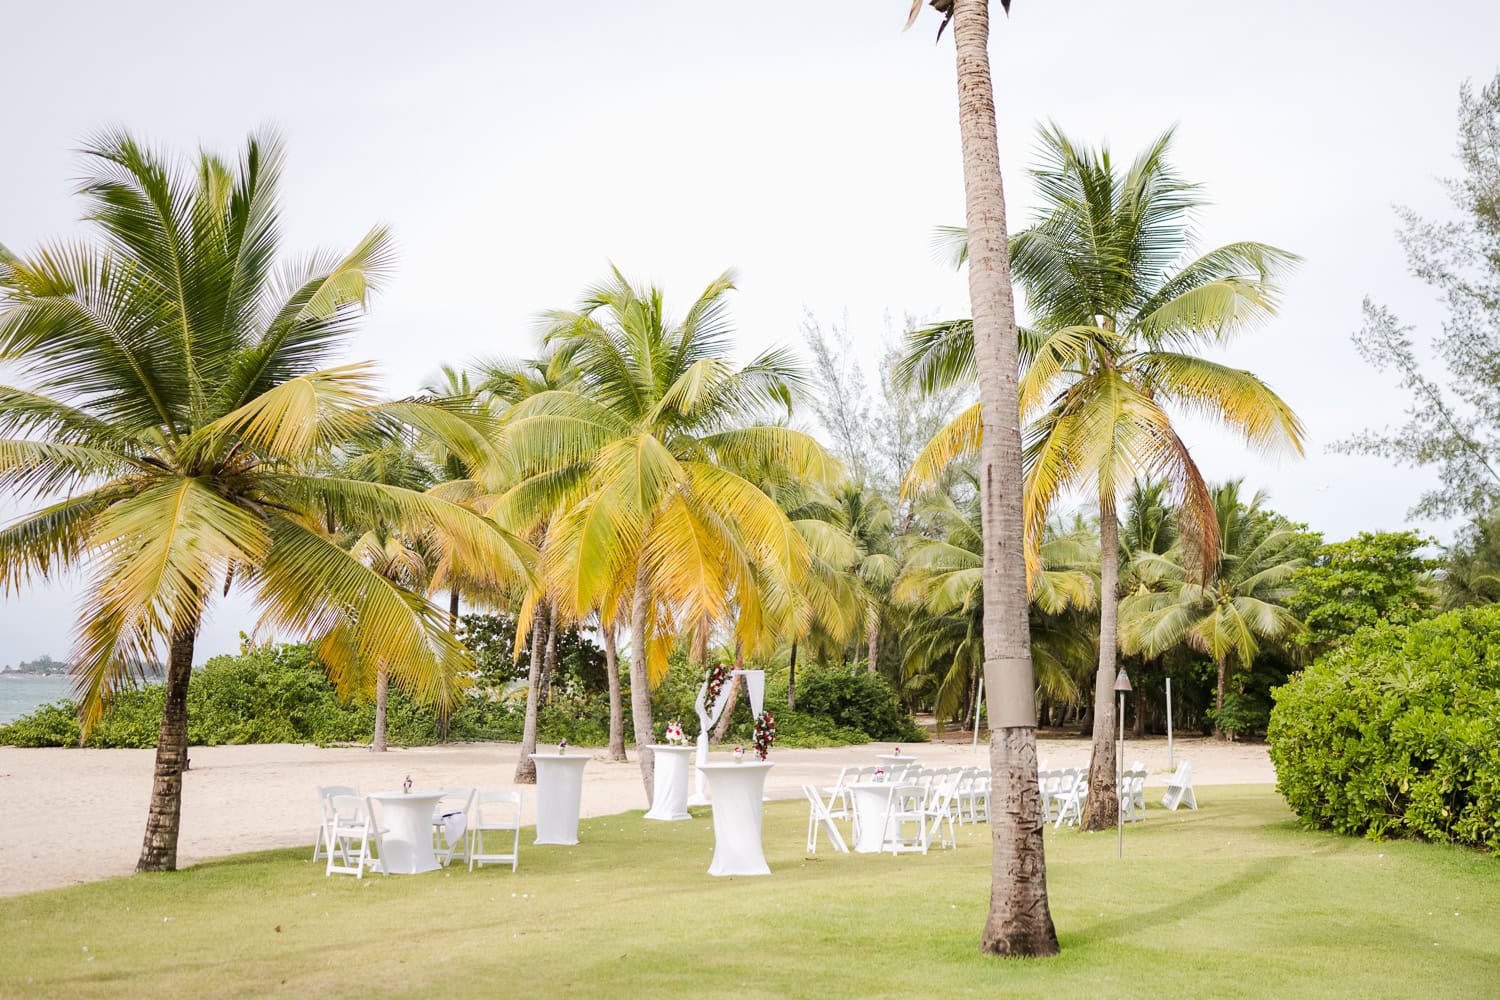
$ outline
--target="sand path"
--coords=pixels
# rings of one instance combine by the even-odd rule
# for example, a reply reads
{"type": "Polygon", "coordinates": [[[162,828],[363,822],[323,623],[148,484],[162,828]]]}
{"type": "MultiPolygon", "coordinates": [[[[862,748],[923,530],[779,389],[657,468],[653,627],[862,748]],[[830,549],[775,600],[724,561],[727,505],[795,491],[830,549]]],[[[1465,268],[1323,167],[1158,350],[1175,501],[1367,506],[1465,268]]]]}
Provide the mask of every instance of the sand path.
{"type": "MultiPolygon", "coordinates": [[[[509,787],[519,750],[518,744],[485,743],[393,750],[379,756],[364,748],[322,748],[305,745],[194,747],[185,784],[179,865],[234,853],[312,843],[317,825],[315,786],[346,783],[367,791],[398,788],[408,774],[417,787],[509,787]]],[[[130,873],[137,858],[148,804],[154,750],[27,749],[0,747],[0,896],[64,886],[130,873]]],[[[874,763],[874,753],[890,751],[889,743],[838,748],[773,751],[767,794],[774,798],[798,798],[802,782],[831,783],[842,765],[874,763]]],[[[1268,783],[1276,779],[1263,745],[1227,744],[1201,739],[1178,739],[1175,758],[1192,760],[1198,785],[1268,783]]],[[[582,808],[585,817],[647,808],[636,763],[618,764],[597,756],[586,771],[582,808]]],[[[928,766],[986,763],[986,747],[975,753],[967,743],[926,743],[904,748],[928,766]]],[[[1038,752],[1052,768],[1087,765],[1087,740],[1043,738],[1038,752]]],[[[1145,761],[1157,786],[1165,783],[1167,754],[1165,739],[1130,742],[1126,759],[1145,761]]],[[[532,822],[533,801],[528,793],[525,821],[532,822]]]]}

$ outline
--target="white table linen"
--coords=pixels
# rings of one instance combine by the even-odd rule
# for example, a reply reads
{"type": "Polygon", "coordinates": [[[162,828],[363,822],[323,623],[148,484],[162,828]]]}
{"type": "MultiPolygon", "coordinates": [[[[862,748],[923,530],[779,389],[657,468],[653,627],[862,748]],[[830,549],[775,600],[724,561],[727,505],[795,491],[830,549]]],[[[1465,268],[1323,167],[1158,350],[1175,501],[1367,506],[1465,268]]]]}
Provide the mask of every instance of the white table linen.
{"type": "Polygon", "coordinates": [[[857,836],[850,846],[855,853],[879,853],[881,849],[892,790],[892,783],[883,781],[864,781],[848,784],[846,788],[851,798],[856,818],[857,836]]]}
{"type": "Polygon", "coordinates": [[[918,758],[912,755],[903,753],[904,754],[876,754],[877,760],[887,767],[897,764],[905,764],[909,766],[916,766],[918,758]]]}
{"type": "Polygon", "coordinates": [[[689,787],[689,760],[695,753],[694,746],[672,745],[649,745],[655,756],[654,787],[652,806],[645,814],[644,819],[667,821],[688,820],[692,818],[687,810],[689,787]]]}
{"type": "Polygon", "coordinates": [[[413,874],[435,870],[440,867],[433,850],[433,821],[435,807],[444,794],[440,791],[414,791],[407,793],[392,791],[371,793],[368,798],[380,804],[381,813],[374,818],[384,830],[381,839],[381,861],[385,871],[392,874],[413,874]]]}
{"type": "Polygon", "coordinates": [[[590,758],[588,754],[535,753],[530,755],[536,766],[537,778],[537,812],[535,845],[577,845],[583,771],[590,758]]]}
{"type": "Polygon", "coordinates": [[[765,780],[772,763],[758,762],[699,764],[699,770],[707,776],[711,793],[715,842],[713,859],[708,872],[714,876],[740,876],[769,875],[770,870],[764,855],[761,837],[763,813],[762,806],[765,780]]]}

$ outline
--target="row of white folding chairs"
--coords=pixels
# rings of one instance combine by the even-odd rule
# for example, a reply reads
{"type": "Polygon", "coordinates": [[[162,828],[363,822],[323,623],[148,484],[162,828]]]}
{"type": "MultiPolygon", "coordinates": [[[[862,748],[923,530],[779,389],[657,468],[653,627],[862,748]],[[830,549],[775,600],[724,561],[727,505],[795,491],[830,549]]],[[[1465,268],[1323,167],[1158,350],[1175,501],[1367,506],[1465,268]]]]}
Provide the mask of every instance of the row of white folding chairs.
{"type": "Polygon", "coordinates": [[[1038,781],[1045,822],[1054,822],[1054,828],[1060,828],[1065,822],[1070,825],[1080,822],[1082,807],[1087,795],[1087,770],[1080,768],[1044,770],[1038,771],[1038,781]]]}
{"type": "Polygon", "coordinates": [[[954,819],[962,814],[961,798],[972,793],[974,780],[981,774],[978,767],[949,767],[936,769],[920,768],[909,771],[892,790],[885,813],[885,826],[882,832],[881,850],[890,850],[893,855],[906,852],[928,853],[934,839],[942,847],[955,847],[954,819]]]}
{"type": "Polygon", "coordinates": [[[1139,822],[1145,819],[1145,802],[1144,789],[1148,773],[1142,762],[1134,762],[1130,770],[1123,772],[1118,790],[1118,797],[1121,819],[1125,822],[1139,822]]]}
{"type": "MultiPolygon", "coordinates": [[[[467,860],[471,871],[477,864],[510,862],[513,872],[518,864],[522,801],[521,793],[509,790],[480,792],[473,789],[446,789],[435,805],[432,830],[434,854],[445,867],[457,856],[467,860]],[[510,852],[484,852],[483,834],[487,832],[511,833],[510,852]]],[[[320,815],[319,839],[314,849],[313,860],[326,856],[325,874],[353,874],[361,879],[365,870],[385,872],[379,860],[383,852],[382,837],[387,831],[376,822],[377,810],[373,801],[351,786],[322,786],[318,788],[320,815]]]]}
{"type": "Polygon", "coordinates": [[[834,784],[820,790],[819,794],[826,798],[826,808],[831,818],[849,820],[853,814],[847,786],[864,781],[877,781],[894,782],[902,780],[916,765],[902,762],[890,765],[850,765],[842,768],[834,784]]]}

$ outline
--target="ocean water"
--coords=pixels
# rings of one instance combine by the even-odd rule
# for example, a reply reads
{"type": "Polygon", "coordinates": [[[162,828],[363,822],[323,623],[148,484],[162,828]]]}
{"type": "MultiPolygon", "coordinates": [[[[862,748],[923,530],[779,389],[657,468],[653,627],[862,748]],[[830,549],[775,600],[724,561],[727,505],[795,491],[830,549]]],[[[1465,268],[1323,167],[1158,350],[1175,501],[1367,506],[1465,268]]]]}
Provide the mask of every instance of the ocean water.
{"type": "Polygon", "coordinates": [[[68,697],[71,690],[71,679],[66,676],[18,676],[13,673],[0,673],[0,724],[9,723],[42,705],[68,697]]]}

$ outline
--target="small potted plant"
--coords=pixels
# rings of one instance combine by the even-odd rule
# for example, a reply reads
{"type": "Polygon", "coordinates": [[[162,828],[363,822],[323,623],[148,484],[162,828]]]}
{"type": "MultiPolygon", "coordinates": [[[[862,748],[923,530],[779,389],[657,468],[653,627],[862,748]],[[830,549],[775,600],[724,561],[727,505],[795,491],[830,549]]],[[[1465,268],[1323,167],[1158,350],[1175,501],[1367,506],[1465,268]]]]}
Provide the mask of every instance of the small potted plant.
{"type": "Polygon", "coordinates": [[[735,764],[739,764],[742,763],[744,756],[744,750],[743,746],[735,746],[733,753],[733,759],[735,764]]]}
{"type": "Polygon", "coordinates": [[[558,754],[563,756],[566,752],[568,747],[567,741],[564,739],[559,741],[558,746],[558,754]]]}
{"type": "Polygon", "coordinates": [[[409,775],[405,777],[402,786],[403,794],[409,794],[413,784],[411,777],[409,775]]]}

